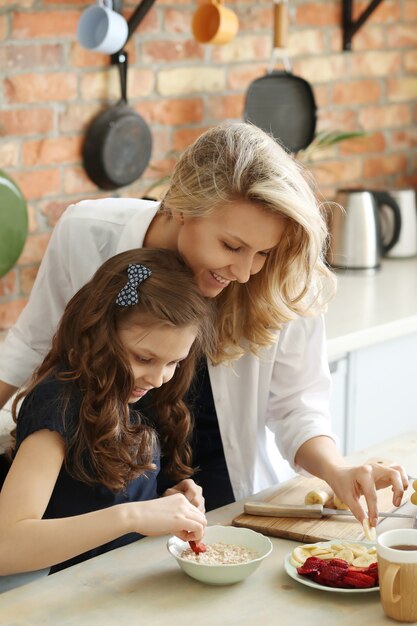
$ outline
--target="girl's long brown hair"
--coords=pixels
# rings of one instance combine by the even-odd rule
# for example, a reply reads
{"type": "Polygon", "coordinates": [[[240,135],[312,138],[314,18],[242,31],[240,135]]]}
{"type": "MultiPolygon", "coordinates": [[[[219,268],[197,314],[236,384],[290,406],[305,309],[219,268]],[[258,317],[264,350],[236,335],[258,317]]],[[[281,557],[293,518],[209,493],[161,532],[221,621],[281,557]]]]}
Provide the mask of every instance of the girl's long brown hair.
{"type": "MultiPolygon", "coordinates": [[[[209,351],[212,338],[213,310],[211,301],[202,296],[194,282],[193,275],[176,253],[157,249],[141,249],[121,253],[111,258],[99,268],[92,279],[69,301],[52,342],[52,347],[27,387],[16,396],[12,410],[15,422],[18,402],[31,392],[37,384],[51,376],[64,381],[72,381],[80,390],[82,397],[78,427],[70,436],[65,457],[66,468],[74,477],[89,484],[100,483],[115,491],[123,489],[132,479],[155,467],[152,462],[156,441],[155,431],[138,413],[136,423],[131,423],[128,404],[134,385],[133,374],[117,332],[117,328],[143,324],[145,318],[148,327],[154,324],[196,328],[196,338],[188,356],[181,364],[170,381],[152,392],[157,416],[156,426],[163,453],[167,456],[166,472],[175,479],[185,478],[192,473],[190,439],[192,423],[189,411],[182,399],[191,382],[198,358],[209,351]],[[139,285],[137,290],[139,301],[137,305],[122,307],[116,304],[117,295],[127,282],[127,268],[130,263],[144,265],[152,271],[151,276],[139,285]]],[[[60,398],[60,405],[64,413],[70,398],[72,385],[68,385],[68,394],[60,398]]]]}

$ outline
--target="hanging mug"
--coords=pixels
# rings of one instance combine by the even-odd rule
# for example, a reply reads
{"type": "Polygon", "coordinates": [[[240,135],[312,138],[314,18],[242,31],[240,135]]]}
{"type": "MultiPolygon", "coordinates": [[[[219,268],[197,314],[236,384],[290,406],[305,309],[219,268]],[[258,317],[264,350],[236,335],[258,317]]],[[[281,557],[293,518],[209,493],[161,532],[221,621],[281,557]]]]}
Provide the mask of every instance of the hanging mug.
{"type": "Polygon", "coordinates": [[[194,14],[192,22],[192,29],[194,38],[200,43],[211,44],[223,44],[228,42],[235,37],[238,30],[238,19],[236,14],[230,9],[226,8],[223,4],[223,0],[211,0],[210,3],[200,6],[194,14]]]}
{"type": "Polygon", "coordinates": [[[112,0],[98,0],[97,5],[87,8],[82,14],[79,21],[77,29],[77,38],[81,46],[91,51],[112,55],[122,49],[128,38],[128,25],[123,15],[112,9],[112,0]]]}

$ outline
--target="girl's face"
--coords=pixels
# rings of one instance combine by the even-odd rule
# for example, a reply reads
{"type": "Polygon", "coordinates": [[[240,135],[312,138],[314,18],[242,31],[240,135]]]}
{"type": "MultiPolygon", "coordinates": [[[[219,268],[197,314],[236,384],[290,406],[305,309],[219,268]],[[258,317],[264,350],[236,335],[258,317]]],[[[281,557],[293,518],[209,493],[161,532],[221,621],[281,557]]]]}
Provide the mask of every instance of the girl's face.
{"type": "Polygon", "coordinates": [[[129,403],[137,402],[141,398],[151,389],[159,387],[171,379],[182,360],[186,358],[196,337],[196,329],[190,326],[186,327],[173,327],[166,325],[141,326],[137,324],[119,328],[118,333],[119,338],[124,348],[134,376],[135,384],[129,403]]]}
{"type": "Polygon", "coordinates": [[[266,212],[260,205],[243,200],[234,202],[223,208],[219,208],[210,215],[201,217],[184,217],[184,223],[179,227],[178,240],[178,251],[194,273],[198,285],[204,296],[215,297],[233,281],[245,283],[249,280],[251,275],[258,273],[262,268],[270,251],[279,244],[285,227],[285,222],[282,217],[266,212]]]}

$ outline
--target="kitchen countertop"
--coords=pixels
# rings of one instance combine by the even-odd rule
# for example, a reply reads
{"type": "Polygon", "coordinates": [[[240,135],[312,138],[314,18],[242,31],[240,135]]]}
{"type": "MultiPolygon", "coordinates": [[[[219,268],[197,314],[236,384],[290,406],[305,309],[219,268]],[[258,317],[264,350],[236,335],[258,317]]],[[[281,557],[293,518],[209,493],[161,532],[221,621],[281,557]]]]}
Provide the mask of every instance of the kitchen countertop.
{"type": "MultiPolygon", "coordinates": [[[[288,577],[283,568],[283,559],[297,544],[288,540],[272,538],[273,552],[248,579],[235,585],[216,587],[207,586],[186,576],[166,550],[166,537],[144,539],[53,575],[0,595],[0,623],[10,626],[105,626],[142,624],[148,626],[189,626],[196,623],[200,626],[248,626],[278,623],[282,626],[289,626],[319,623],[323,626],[355,626],[359,624],[386,625],[393,622],[383,615],[378,592],[357,595],[314,590],[300,584],[288,577]]],[[[417,476],[417,432],[411,432],[348,457],[356,462],[377,456],[402,460],[409,474],[417,476]]],[[[242,503],[235,503],[208,513],[209,524],[230,524],[232,519],[243,510],[242,503]]],[[[412,520],[389,519],[381,522],[377,532],[394,527],[410,527],[412,520]]],[[[408,502],[403,510],[417,510],[408,502]]],[[[267,494],[263,492],[252,499],[260,499],[267,494]]]]}
{"type": "Polygon", "coordinates": [[[377,343],[417,332],[417,257],[406,259],[383,259],[380,270],[371,275],[355,271],[337,272],[338,284],[338,291],[326,314],[327,348],[330,361],[345,353],[377,343]]]}

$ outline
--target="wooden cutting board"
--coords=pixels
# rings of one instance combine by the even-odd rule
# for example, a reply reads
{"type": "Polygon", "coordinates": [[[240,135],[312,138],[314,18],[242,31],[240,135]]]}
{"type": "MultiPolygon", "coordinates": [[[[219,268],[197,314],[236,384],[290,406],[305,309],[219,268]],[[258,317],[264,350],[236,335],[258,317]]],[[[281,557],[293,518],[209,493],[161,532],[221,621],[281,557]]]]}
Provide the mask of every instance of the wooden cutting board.
{"type": "MultiPolygon", "coordinates": [[[[266,535],[296,540],[303,543],[310,543],[335,539],[341,539],[349,541],[364,540],[364,534],[361,526],[355,517],[333,516],[320,519],[280,518],[250,515],[243,513],[232,520],[232,524],[254,530],[266,535]]],[[[304,504],[305,495],[312,490],[324,490],[331,494],[329,486],[318,478],[308,478],[299,476],[288,481],[283,485],[277,488],[276,494],[264,500],[275,504],[304,504]]],[[[387,512],[395,510],[392,501],[392,491],[389,487],[378,491],[378,510],[387,512]]],[[[403,497],[403,503],[407,502],[413,490],[411,486],[403,497]]],[[[366,511],[366,502],[362,496],[361,501],[366,511]]],[[[328,507],[335,508],[331,501],[328,507]]]]}

